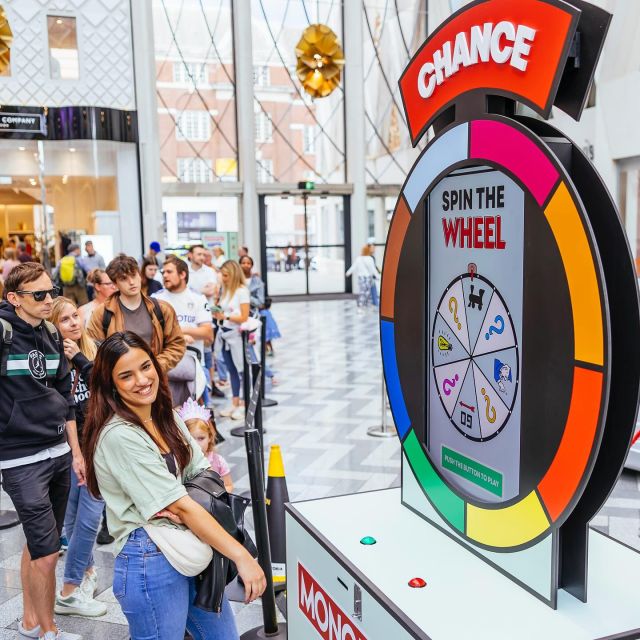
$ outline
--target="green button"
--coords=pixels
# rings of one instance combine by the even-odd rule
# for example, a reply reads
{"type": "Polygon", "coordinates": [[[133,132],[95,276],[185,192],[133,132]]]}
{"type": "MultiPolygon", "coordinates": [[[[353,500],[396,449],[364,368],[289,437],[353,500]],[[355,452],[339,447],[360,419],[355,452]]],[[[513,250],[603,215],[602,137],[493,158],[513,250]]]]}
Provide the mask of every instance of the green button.
{"type": "Polygon", "coordinates": [[[376,542],[377,542],[375,538],[371,536],[364,536],[360,541],[360,543],[367,546],[376,544],[376,542]]]}

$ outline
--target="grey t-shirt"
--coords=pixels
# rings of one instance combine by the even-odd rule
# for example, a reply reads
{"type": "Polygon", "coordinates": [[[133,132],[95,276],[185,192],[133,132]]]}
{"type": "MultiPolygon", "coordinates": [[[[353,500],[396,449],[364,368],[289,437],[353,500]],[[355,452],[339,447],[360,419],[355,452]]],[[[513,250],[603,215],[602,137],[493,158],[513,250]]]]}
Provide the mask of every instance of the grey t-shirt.
{"type": "Polygon", "coordinates": [[[134,332],[150,345],[153,334],[153,328],[151,316],[143,300],[142,299],[139,306],[136,310],[131,310],[126,307],[119,301],[119,304],[124,316],[124,324],[125,330],[134,332]]]}

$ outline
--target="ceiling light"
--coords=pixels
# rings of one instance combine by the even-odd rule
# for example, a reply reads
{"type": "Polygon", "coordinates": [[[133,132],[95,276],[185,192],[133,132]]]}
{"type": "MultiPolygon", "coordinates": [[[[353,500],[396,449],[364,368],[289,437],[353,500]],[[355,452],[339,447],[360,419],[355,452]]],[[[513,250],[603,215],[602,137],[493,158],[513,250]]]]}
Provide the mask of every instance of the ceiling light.
{"type": "Polygon", "coordinates": [[[24,148],[26,147],[22,146],[17,147],[19,148],[19,151],[23,151],[26,149],[24,148]]]}
{"type": "Polygon", "coordinates": [[[74,153],[76,152],[76,148],[72,147],[70,149],[69,147],[69,152],[74,153]]]}
{"type": "Polygon", "coordinates": [[[56,21],[57,24],[59,25],[63,23],[63,20],[61,18],[57,18],[56,21]]]}
{"type": "Polygon", "coordinates": [[[31,178],[29,181],[32,186],[36,186],[37,182],[35,178],[31,178]]]}
{"type": "Polygon", "coordinates": [[[68,175],[64,174],[62,178],[62,184],[67,184],[68,180],[68,175]]]}

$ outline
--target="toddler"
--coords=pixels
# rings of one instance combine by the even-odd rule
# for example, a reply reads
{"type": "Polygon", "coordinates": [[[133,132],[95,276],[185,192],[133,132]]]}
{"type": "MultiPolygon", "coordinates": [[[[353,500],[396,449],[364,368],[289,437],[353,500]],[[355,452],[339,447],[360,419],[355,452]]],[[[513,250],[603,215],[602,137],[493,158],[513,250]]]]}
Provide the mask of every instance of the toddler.
{"type": "Polygon", "coordinates": [[[215,446],[216,430],[214,420],[210,411],[198,404],[193,399],[189,398],[178,411],[178,413],[185,423],[188,428],[191,435],[197,442],[206,457],[209,461],[212,469],[218,473],[224,482],[225,487],[228,493],[233,492],[233,483],[231,477],[230,469],[224,458],[215,452],[215,446]]]}

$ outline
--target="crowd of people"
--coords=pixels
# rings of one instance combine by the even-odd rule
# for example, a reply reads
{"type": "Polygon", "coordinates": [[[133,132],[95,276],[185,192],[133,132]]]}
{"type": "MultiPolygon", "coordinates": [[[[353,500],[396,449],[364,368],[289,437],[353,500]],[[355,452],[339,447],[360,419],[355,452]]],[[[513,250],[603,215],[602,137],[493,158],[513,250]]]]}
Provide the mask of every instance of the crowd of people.
{"type": "Polygon", "coordinates": [[[217,471],[229,492],[233,487],[229,466],[214,448],[223,437],[216,428],[215,413],[233,419],[244,419],[241,377],[243,369],[242,330],[255,336],[260,330],[259,314],[267,315],[266,337],[272,340],[279,336],[262,281],[246,248],[241,249],[239,260],[227,259],[221,247],[212,253],[200,244],[191,247],[185,259],[170,254],[163,258],[158,243],[152,243],[142,261],[120,253],[107,264],[88,241],[84,256],[74,243],[50,274],[38,261],[14,259],[9,246],[1,266],[0,339],[0,469],[3,487],[13,502],[26,538],[21,564],[24,607],[18,630],[22,637],[52,640],[70,637],[59,629],[53,615],[101,616],[107,606],[95,598],[98,575],[92,552],[106,512],[107,534],[115,546],[114,593],[128,621],[132,639],[182,640],[187,630],[195,640],[238,638],[233,615],[224,597],[214,613],[193,606],[197,575],[183,569],[171,536],[193,534],[193,540],[233,560],[245,586],[247,602],[257,598],[265,588],[265,577],[251,554],[188,496],[184,484],[205,468],[217,471]],[[62,587],[56,590],[55,572],[63,541],[66,549],[62,587]],[[214,398],[224,399],[230,393],[229,405],[220,409],[214,398]]]}

